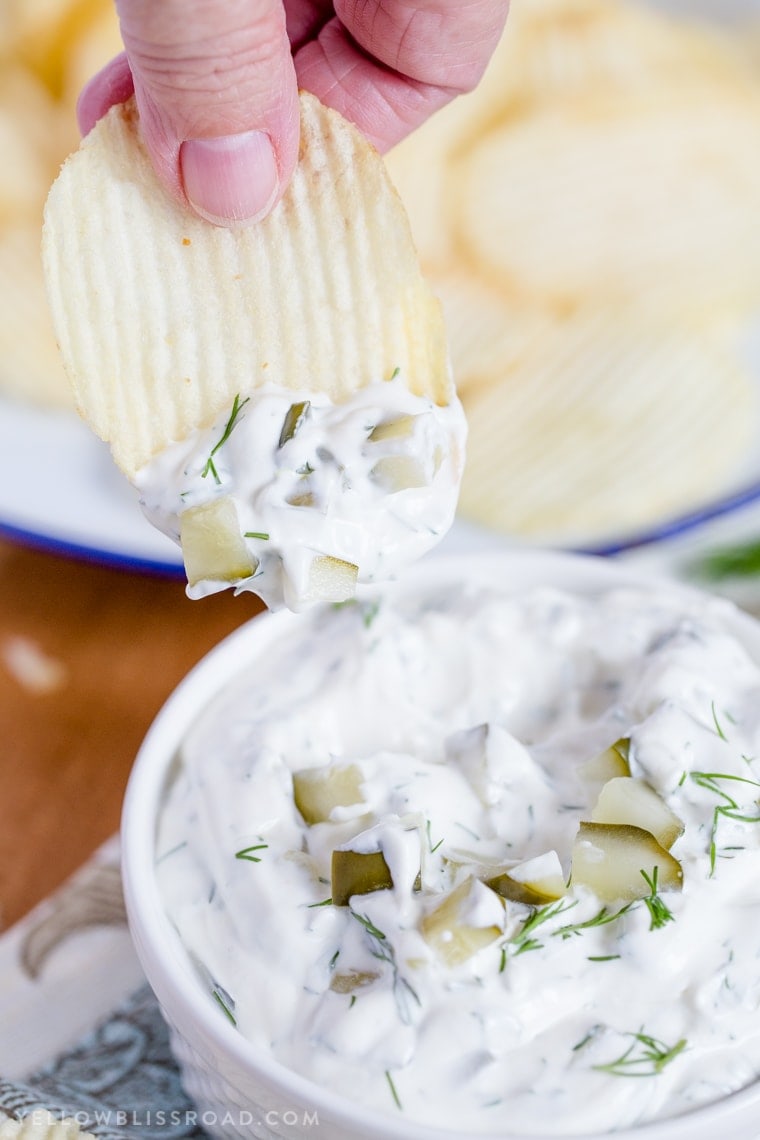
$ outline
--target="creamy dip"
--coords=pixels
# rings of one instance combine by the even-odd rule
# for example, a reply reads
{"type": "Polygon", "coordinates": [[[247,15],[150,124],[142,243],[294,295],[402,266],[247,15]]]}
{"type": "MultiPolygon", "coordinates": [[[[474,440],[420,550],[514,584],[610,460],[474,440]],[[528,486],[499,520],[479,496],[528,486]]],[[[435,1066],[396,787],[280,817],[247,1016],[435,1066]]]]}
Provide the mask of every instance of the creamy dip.
{"type": "Polygon", "coordinates": [[[369,1107],[464,1134],[587,1134],[680,1114],[754,1081],[760,1066],[760,668],[734,631],[733,611],[726,602],[624,588],[591,599],[544,587],[513,595],[465,584],[315,610],[297,622],[204,710],[186,739],[160,823],[156,866],[165,905],[220,1016],[286,1066],[369,1107]],[[635,781],[676,825],[667,843],[622,821],[600,831],[625,838],[633,894],[600,898],[579,870],[605,861],[604,846],[579,837],[580,824],[598,818],[601,790],[615,778],[635,781]],[[493,885],[505,870],[519,880],[553,880],[554,896],[537,903],[504,898],[493,885]],[[361,856],[382,858],[379,889],[349,893],[361,856]],[[334,851],[348,861],[348,880],[336,877],[334,851]],[[610,775],[610,757],[627,774],[610,775]]]}
{"type": "Polygon", "coordinates": [[[466,429],[462,407],[455,397],[446,407],[410,392],[402,375],[358,390],[349,400],[335,404],[324,394],[266,385],[239,399],[208,428],[166,448],[137,473],[136,481],[144,511],[152,523],[183,547],[191,597],[196,598],[230,587],[257,592],[271,608],[303,609],[317,601],[338,601],[354,595],[357,584],[388,578],[427,552],[444,536],[453,521],[463,466],[466,429]],[[200,568],[192,572],[199,542],[202,548],[200,568]]]}

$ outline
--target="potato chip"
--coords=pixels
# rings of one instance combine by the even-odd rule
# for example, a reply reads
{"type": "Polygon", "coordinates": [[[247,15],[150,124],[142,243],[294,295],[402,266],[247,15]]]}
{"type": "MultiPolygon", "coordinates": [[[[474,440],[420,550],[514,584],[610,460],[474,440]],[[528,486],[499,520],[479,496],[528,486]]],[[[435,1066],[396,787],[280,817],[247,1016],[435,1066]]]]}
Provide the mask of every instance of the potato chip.
{"type": "Polygon", "coordinates": [[[19,219],[35,218],[41,221],[42,209],[50,182],[57,165],[50,136],[60,129],[59,112],[46,90],[32,74],[19,67],[7,67],[0,71],[0,149],[3,159],[0,169],[0,226],[19,219]]]}
{"type": "Polygon", "coordinates": [[[447,328],[453,370],[460,396],[469,393],[481,383],[494,383],[495,375],[508,374],[530,350],[536,339],[545,333],[550,319],[544,312],[523,306],[507,293],[494,289],[464,270],[455,268],[445,272],[431,273],[431,284],[442,302],[447,328]]]}
{"type": "Polygon", "coordinates": [[[208,224],[168,197],[156,178],[141,139],[134,103],[113,107],[66,163],[48,198],[44,231],[44,261],[55,329],[77,402],[93,429],[111,444],[115,460],[129,475],[167,444],[207,425],[239,395],[265,383],[324,392],[338,402],[356,390],[400,371],[413,391],[445,405],[452,394],[441,308],[422,276],[403,207],[376,152],[354,128],[309,95],[302,95],[301,159],[283,200],[263,223],[234,230],[208,224]]]}
{"type": "Polygon", "coordinates": [[[672,323],[653,323],[649,316],[599,308],[550,324],[512,368],[494,375],[464,395],[470,436],[461,500],[463,513],[482,524],[511,533],[567,542],[587,541],[592,536],[627,533],[709,501],[741,473],[742,457],[750,451],[757,412],[755,392],[743,362],[724,336],[695,338],[692,330],[672,323]]]}
{"type": "Polygon", "coordinates": [[[757,224],[757,203],[760,198],[760,102],[707,88],[636,99],[597,101],[576,99],[495,131],[474,146],[461,167],[456,233],[486,275],[541,301],[565,305],[602,297],[637,298],[661,287],[699,303],[758,295],[760,278],[760,229],[757,224]]]}
{"type": "Polygon", "coordinates": [[[469,254],[458,246],[455,231],[458,207],[456,191],[460,168],[467,165],[472,147],[491,132],[509,128],[547,108],[560,107],[569,99],[579,95],[599,103],[623,95],[650,95],[661,87],[675,92],[683,83],[724,84],[756,91],[758,86],[751,66],[739,58],[737,38],[697,24],[668,18],[640,3],[626,3],[621,0],[515,0],[502,38],[478,87],[435,114],[387,156],[388,168],[408,210],[415,239],[427,269],[439,269],[450,261],[461,266],[469,254]]]}
{"type": "MultiPolygon", "coordinates": [[[[111,0],[102,0],[100,6],[96,6],[88,21],[77,36],[72,37],[67,47],[62,74],[62,97],[64,104],[73,110],[82,89],[92,76],[102,69],[108,61],[119,53],[123,48],[115,7],[111,0]]],[[[75,142],[64,152],[64,156],[77,143],[75,142]]]]}
{"type": "Polygon", "coordinates": [[[0,26],[5,51],[15,59],[30,67],[56,97],[61,95],[69,52],[83,31],[106,5],[107,0],[5,0],[0,9],[0,26]]]}
{"type": "Polygon", "coordinates": [[[29,223],[17,225],[0,234],[0,374],[0,390],[16,398],[49,407],[72,408],[71,393],[60,358],[46,301],[40,252],[40,224],[29,223]]]}

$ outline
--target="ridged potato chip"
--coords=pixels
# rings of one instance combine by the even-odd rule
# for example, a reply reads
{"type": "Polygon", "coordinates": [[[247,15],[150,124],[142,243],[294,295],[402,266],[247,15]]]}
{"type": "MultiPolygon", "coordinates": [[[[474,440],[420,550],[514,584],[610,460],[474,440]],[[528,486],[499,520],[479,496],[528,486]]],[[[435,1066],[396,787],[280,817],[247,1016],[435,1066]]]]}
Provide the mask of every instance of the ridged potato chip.
{"type": "Polygon", "coordinates": [[[472,440],[461,493],[461,507],[474,520],[503,531],[576,543],[601,534],[618,535],[695,507],[714,496],[715,488],[737,473],[752,444],[757,413],[756,396],[735,347],[724,335],[696,339],[691,328],[603,308],[550,322],[511,369],[502,370],[463,395],[472,440]]]}
{"type": "Polygon", "coordinates": [[[744,30],[665,14],[648,4],[623,0],[514,0],[505,34],[488,70],[485,87],[436,115],[388,160],[402,190],[429,275],[445,306],[455,376],[469,419],[468,459],[460,505],[461,513],[492,528],[544,542],[597,543],[609,534],[621,537],[714,500],[756,470],[751,461],[755,387],[747,360],[719,332],[747,326],[760,307],[760,232],[755,219],[760,192],[760,73],[751,65],[750,35],[744,30]],[[635,449],[643,459],[640,473],[632,458],[635,449]]]}
{"type": "Polygon", "coordinates": [[[660,289],[664,280],[670,292],[699,304],[732,296],[760,297],[760,229],[757,224],[757,204],[760,199],[760,97],[753,102],[727,88],[717,93],[708,87],[620,101],[575,100],[496,130],[473,147],[461,169],[456,231],[483,271],[512,288],[554,304],[595,302],[601,297],[637,298],[660,289]]]}
{"type": "Polygon", "coordinates": [[[133,102],[113,107],[65,164],[47,199],[43,240],[43,257],[52,312],[63,361],[81,411],[98,435],[109,441],[117,463],[131,476],[166,445],[208,425],[237,397],[267,383],[325,393],[337,401],[400,370],[414,393],[446,405],[453,395],[441,309],[422,275],[403,206],[377,153],[353,127],[310,95],[301,95],[301,153],[297,170],[282,201],[263,222],[236,230],[211,226],[171,199],[157,181],[143,143],[133,102]]]}

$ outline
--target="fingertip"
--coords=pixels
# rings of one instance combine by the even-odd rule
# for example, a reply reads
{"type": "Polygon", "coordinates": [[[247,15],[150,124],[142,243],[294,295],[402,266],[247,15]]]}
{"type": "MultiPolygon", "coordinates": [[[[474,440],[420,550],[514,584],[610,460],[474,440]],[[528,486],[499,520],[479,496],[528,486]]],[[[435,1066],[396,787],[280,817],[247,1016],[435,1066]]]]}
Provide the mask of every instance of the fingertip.
{"type": "Polygon", "coordinates": [[[134,84],[131,70],[125,53],[121,53],[91,78],[82,90],[77,101],[76,113],[79,129],[82,136],[87,135],[97,122],[111,107],[130,98],[134,91],[134,84]]]}

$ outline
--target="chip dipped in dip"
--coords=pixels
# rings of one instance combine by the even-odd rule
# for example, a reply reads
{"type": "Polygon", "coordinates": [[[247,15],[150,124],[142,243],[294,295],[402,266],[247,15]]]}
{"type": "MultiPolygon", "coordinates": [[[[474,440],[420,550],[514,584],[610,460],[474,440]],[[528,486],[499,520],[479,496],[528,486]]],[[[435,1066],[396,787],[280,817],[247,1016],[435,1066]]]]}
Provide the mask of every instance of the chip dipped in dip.
{"type": "MultiPolygon", "coordinates": [[[[224,1032],[249,1040],[252,1069],[262,1055],[313,1082],[314,1096],[347,1098],[376,1120],[391,1114],[394,1136],[423,1125],[462,1135],[593,1135],[688,1114],[752,1083],[760,1070],[760,806],[760,631],[727,603],[666,584],[629,581],[623,571],[569,558],[511,557],[423,564],[402,583],[345,605],[258,619],[224,652],[214,694],[198,716],[199,674],[160,815],[154,869],[162,903],[192,965],[203,1002],[224,1032]]],[[[145,902],[133,875],[140,794],[152,756],[150,737],[127,808],[127,898],[140,926],[145,902]]]]}
{"type": "Polygon", "coordinates": [[[147,517],[182,547],[190,597],[197,598],[231,587],[257,593],[271,609],[302,610],[319,601],[344,601],[354,596],[358,584],[391,578],[438,543],[453,524],[463,466],[466,425],[461,403],[454,396],[444,405],[412,392],[400,373],[359,390],[341,402],[307,388],[300,392],[269,385],[249,392],[207,428],[161,450],[134,477],[147,517]]]}

